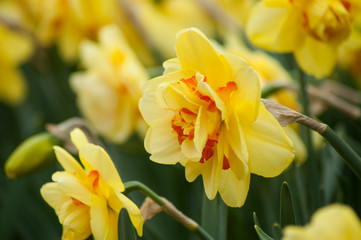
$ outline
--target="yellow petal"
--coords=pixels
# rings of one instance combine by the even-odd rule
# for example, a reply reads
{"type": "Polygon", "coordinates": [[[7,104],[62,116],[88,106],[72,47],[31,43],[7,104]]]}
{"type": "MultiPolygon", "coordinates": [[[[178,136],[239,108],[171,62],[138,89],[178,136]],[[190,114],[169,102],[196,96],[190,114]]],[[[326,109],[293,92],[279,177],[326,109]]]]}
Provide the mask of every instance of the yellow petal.
{"type": "Polygon", "coordinates": [[[233,55],[226,54],[225,57],[232,67],[232,71],[234,76],[234,81],[237,86],[237,90],[232,93],[231,99],[232,107],[237,113],[240,117],[242,122],[250,122],[255,120],[257,116],[258,112],[259,105],[261,93],[260,86],[260,81],[255,71],[249,65],[245,60],[240,57],[233,55]]]}
{"type": "Polygon", "coordinates": [[[186,159],[184,155],[181,150],[181,146],[178,141],[178,137],[175,131],[170,127],[172,116],[165,116],[163,118],[153,121],[146,135],[144,144],[147,151],[151,154],[150,159],[158,163],[167,164],[176,164],[176,163],[186,159]]]}
{"type": "Polygon", "coordinates": [[[163,117],[163,116],[168,114],[168,110],[160,108],[159,98],[162,96],[156,96],[155,94],[158,88],[161,84],[176,82],[181,79],[188,77],[181,71],[171,73],[149,80],[143,87],[144,94],[143,95],[139,102],[139,108],[142,115],[144,119],[149,125],[155,120],[163,117]]]}
{"type": "Polygon", "coordinates": [[[43,185],[40,190],[40,192],[45,201],[53,208],[57,211],[59,211],[62,207],[63,204],[70,199],[70,197],[63,193],[59,188],[57,183],[51,182],[53,183],[48,183],[43,185]]]}
{"type": "Polygon", "coordinates": [[[253,9],[247,24],[246,33],[252,43],[258,46],[271,51],[286,52],[290,52],[302,44],[304,40],[305,33],[300,26],[302,26],[302,20],[303,18],[298,11],[293,8],[272,8],[265,6],[263,2],[259,2],[253,9]]]}
{"type": "Polygon", "coordinates": [[[267,111],[261,102],[258,117],[256,121],[247,125],[243,126],[243,129],[247,147],[249,154],[249,160],[250,172],[266,177],[274,177],[282,173],[289,165],[292,161],[294,157],[293,143],[290,140],[276,119],[267,111]]]}
{"type": "Polygon", "coordinates": [[[78,150],[84,145],[89,143],[85,134],[78,128],[72,130],[70,134],[72,142],[76,147],[78,150]]]}
{"type": "Polygon", "coordinates": [[[82,177],[86,175],[86,174],[82,167],[74,157],[65,150],[63,148],[56,146],[54,146],[55,153],[57,158],[59,162],[65,170],[70,172],[74,174],[77,174],[82,177]]]}
{"type": "Polygon", "coordinates": [[[63,225],[78,233],[80,233],[89,234],[90,226],[89,212],[89,208],[86,206],[78,206],[74,211],[70,212],[66,217],[63,222],[63,225]]]}
{"type": "Polygon", "coordinates": [[[263,0],[263,3],[268,7],[290,7],[291,5],[291,1],[289,0],[263,0]]]}
{"type": "Polygon", "coordinates": [[[95,195],[93,195],[93,198],[90,212],[91,220],[91,229],[95,240],[103,240],[107,239],[109,228],[109,216],[108,211],[107,204],[106,200],[102,198],[95,195]]]}
{"type": "Polygon", "coordinates": [[[361,223],[354,211],[350,207],[343,205],[337,204],[333,204],[319,210],[312,216],[311,223],[304,227],[294,226],[287,226],[284,231],[284,235],[283,240],[308,239],[325,239],[329,240],[352,239],[361,239],[361,223]]]}
{"type": "Polygon", "coordinates": [[[81,161],[86,169],[89,171],[96,170],[104,181],[107,184],[116,190],[120,192],[124,191],[124,186],[122,181],[120,177],[114,164],[107,153],[101,147],[91,144],[87,144],[82,146],[79,150],[79,154],[81,161]]]}
{"type": "Polygon", "coordinates": [[[334,46],[329,44],[326,44],[322,42],[318,41],[311,37],[307,37],[305,42],[303,46],[295,51],[295,55],[297,62],[305,73],[311,74],[315,76],[320,78],[325,77],[331,74],[335,66],[336,62],[337,52],[334,46]]]}
{"type": "Polygon", "coordinates": [[[177,35],[176,49],[178,58],[181,66],[183,70],[188,70],[193,72],[193,75],[198,72],[207,77],[207,80],[213,89],[217,89],[218,87],[225,86],[230,75],[230,71],[229,66],[222,55],[218,54],[213,46],[210,42],[202,32],[195,28],[191,28],[180,31],[177,35]]]}
{"type": "Polygon", "coordinates": [[[143,218],[138,207],[136,206],[134,202],[133,202],[123,194],[116,192],[118,193],[116,193],[119,199],[123,204],[123,206],[127,211],[129,215],[131,221],[137,232],[139,236],[142,236],[143,224],[143,218]]]}
{"type": "Polygon", "coordinates": [[[196,148],[198,152],[202,152],[203,149],[206,143],[208,136],[207,126],[208,126],[207,120],[207,116],[206,109],[202,106],[200,106],[197,117],[196,124],[195,123],[194,142],[195,148],[196,148]]]}
{"type": "Polygon", "coordinates": [[[81,181],[76,176],[71,173],[67,172],[57,172],[52,175],[52,177],[53,181],[57,182],[59,189],[63,192],[70,197],[74,198],[87,205],[90,206],[91,204],[92,193],[86,188],[83,186],[81,181]]]}
{"type": "Polygon", "coordinates": [[[166,74],[173,72],[180,71],[181,69],[180,62],[179,64],[179,59],[177,58],[174,58],[170,59],[164,62],[163,65],[164,69],[165,69],[163,74],[165,75],[166,74]]]}
{"type": "Polygon", "coordinates": [[[228,170],[222,170],[221,174],[220,175],[219,191],[221,196],[223,200],[228,206],[233,207],[241,207],[244,203],[248,194],[249,187],[250,181],[250,173],[246,174],[243,179],[239,179],[231,169],[226,169],[228,170]]]}
{"type": "Polygon", "coordinates": [[[202,150],[200,151],[199,152],[195,145],[195,142],[188,139],[185,139],[182,144],[181,146],[181,150],[184,155],[187,159],[187,160],[192,161],[199,161],[199,159],[201,159],[202,154],[202,150]]]}

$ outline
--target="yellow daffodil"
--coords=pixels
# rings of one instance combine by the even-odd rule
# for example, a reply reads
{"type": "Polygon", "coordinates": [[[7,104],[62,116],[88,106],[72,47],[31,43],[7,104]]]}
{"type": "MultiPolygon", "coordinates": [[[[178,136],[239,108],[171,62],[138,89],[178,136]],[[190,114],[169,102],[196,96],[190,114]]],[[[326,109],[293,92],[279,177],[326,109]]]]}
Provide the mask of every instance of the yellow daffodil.
{"type": "Polygon", "coordinates": [[[257,1],[255,0],[216,0],[220,5],[243,25],[245,25],[248,19],[250,12],[250,11],[253,6],[257,1]]]}
{"type": "Polygon", "coordinates": [[[260,84],[257,75],[243,59],[234,55],[220,53],[198,29],[191,28],[179,32],[177,36],[176,49],[178,58],[169,60],[164,63],[165,71],[164,75],[153,79],[146,83],[143,90],[144,94],[139,103],[141,112],[145,120],[150,126],[145,139],[145,149],[151,153],[151,160],[164,164],[173,164],[180,163],[185,167],[186,179],[192,183],[197,177],[202,174],[205,191],[209,199],[213,199],[218,191],[226,204],[233,207],[242,206],[247,196],[250,180],[250,172],[266,177],[273,177],[278,175],[289,166],[294,156],[292,143],[274,117],[268,112],[260,101],[260,84]]]}
{"type": "Polygon", "coordinates": [[[345,41],[351,33],[354,16],[360,11],[360,4],[358,0],[315,0],[311,1],[307,0],[263,0],[257,4],[252,12],[248,22],[246,32],[252,43],[256,45],[271,51],[284,52],[293,52],[299,65],[304,71],[317,77],[324,77],[330,74],[335,66],[337,55],[337,49],[341,43],[345,41]]]}
{"type": "Polygon", "coordinates": [[[41,189],[41,194],[45,200],[56,212],[63,227],[63,232],[62,239],[85,239],[93,234],[95,240],[114,239],[118,239],[118,218],[120,210],[124,208],[128,211],[131,221],[136,229],[139,236],[142,235],[143,220],[139,210],[135,204],[120,192],[124,191],[124,186],[113,163],[105,151],[101,147],[88,143],[86,136],[78,129],[71,131],[71,138],[73,143],[79,151],[79,157],[84,168],[65,150],[60,147],[54,147],[56,156],[65,171],[60,171],[53,174],[52,178],[54,182],[45,184],[41,189]]]}
{"type": "Polygon", "coordinates": [[[59,46],[60,52],[65,59],[72,61],[76,59],[80,42],[86,39],[95,39],[97,35],[98,31],[101,27],[112,23],[116,20],[119,13],[119,6],[116,0],[54,0],[50,1],[44,0],[15,0],[21,10],[28,26],[32,29],[42,45],[46,46],[50,46],[56,42],[59,46]]]}
{"type": "Polygon", "coordinates": [[[137,128],[140,129],[144,124],[138,109],[138,102],[142,94],[141,88],[143,84],[148,78],[145,71],[124,39],[119,29],[114,25],[109,25],[100,30],[99,35],[99,43],[88,41],[84,41],[81,45],[80,52],[81,60],[87,71],[75,73],[71,77],[71,85],[77,96],[78,104],[82,113],[100,134],[112,141],[118,143],[124,142],[137,128]]]}
{"type": "MultiPolygon", "coordinates": [[[[269,85],[280,83],[292,83],[292,78],[279,62],[266,53],[259,51],[253,51],[247,48],[240,40],[237,36],[229,32],[226,36],[226,40],[225,45],[227,52],[244,58],[250,66],[254,68],[260,79],[262,87],[266,87],[269,85]]],[[[307,157],[307,151],[298,133],[298,125],[293,124],[283,128],[294,144],[295,150],[295,160],[299,163],[303,163],[307,157]]],[[[301,111],[297,100],[297,95],[293,92],[289,90],[281,90],[272,95],[272,99],[285,106],[296,111],[301,111]]]]}
{"type": "Polygon", "coordinates": [[[0,74],[0,101],[2,101],[12,105],[18,104],[24,100],[26,93],[26,84],[21,71],[18,67],[22,63],[26,61],[30,56],[33,49],[31,41],[28,37],[23,34],[14,31],[1,24],[0,25],[0,74]]]}
{"type": "Polygon", "coordinates": [[[189,27],[197,27],[209,35],[214,35],[214,31],[212,23],[210,19],[196,1],[190,0],[163,0],[156,4],[155,4],[153,0],[133,0],[131,3],[136,5],[137,12],[135,13],[139,14],[141,23],[144,27],[147,34],[155,44],[165,58],[170,58],[175,56],[174,47],[175,41],[174,37],[176,33],[182,29],[189,27]]]}
{"type": "Polygon", "coordinates": [[[321,209],[316,212],[311,219],[311,223],[303,227],[295,226],[287,226],[284,231],[284,236],[281,240],[357,240],[361,239],[361,223],[354,211],[349,207],[344,205],[336,204],[331,205],[321,209]]]}

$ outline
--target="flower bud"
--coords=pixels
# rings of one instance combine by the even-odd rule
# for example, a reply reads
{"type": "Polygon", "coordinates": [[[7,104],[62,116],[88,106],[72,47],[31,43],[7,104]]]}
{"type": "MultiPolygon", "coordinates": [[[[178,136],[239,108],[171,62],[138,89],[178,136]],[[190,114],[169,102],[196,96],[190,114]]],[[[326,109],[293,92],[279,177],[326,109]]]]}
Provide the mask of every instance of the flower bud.
{"type": "Polygon", "coordinates": [[[35,135],[27,139],[18,146],[8,159],[5,164],[5,172],[9,178],[19,178],[28,175],[45,168],[52,163],[55,159],[53,148],[54,145],[58,144],[59,140],[51,134],[47,132],[43,132],[35,135]]]}

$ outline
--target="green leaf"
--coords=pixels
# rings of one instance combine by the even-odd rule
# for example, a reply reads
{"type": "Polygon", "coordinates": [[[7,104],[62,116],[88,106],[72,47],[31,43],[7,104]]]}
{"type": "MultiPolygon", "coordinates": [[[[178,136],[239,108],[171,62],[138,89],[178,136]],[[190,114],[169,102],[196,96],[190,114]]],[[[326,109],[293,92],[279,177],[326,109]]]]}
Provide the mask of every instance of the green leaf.
{"type": "Polygon", "coordinates": [[[124,208],[120,213],[119,219],[119,240],[135,240],[137,239],[136,235],[135,230],[130,220],[128,213],[124,208]]]}
{"type": "Polygon", "coordinates": [[[202,214],[201,225],[204,229],[207,232],[215,239],[222,240],[226,240],[227,236],[227,219],[228,209],[218,194],[214,200],[210,201],[204,193],[202,204],[202,214]]]}
{"type": "Polygon", "coordinates": [[[272,238],[263,231],[260,226],[257,216],[255,212],[253,212],[253,217],[255,225],[254,226],[256,231],[258,235],[260,240],[273,240],[273,238],[272,238]]]}
{"type": "Polygon", "coordinates": [[[287,225],[295,225],[295,218],[293,204],[291,195],[289,187],[287,183],[288,182],[283,182],[281,189],[280,204],[280,225],[281,227],[285,227],[287,225]]]}
{"type": "Polygon", "coordinates": [[[273,238],[272,238],[265,233],[263,231],[259,226],[256,225],[254,226],[256,231],[258,235],[260,240],[273,240],[273,238]]]}

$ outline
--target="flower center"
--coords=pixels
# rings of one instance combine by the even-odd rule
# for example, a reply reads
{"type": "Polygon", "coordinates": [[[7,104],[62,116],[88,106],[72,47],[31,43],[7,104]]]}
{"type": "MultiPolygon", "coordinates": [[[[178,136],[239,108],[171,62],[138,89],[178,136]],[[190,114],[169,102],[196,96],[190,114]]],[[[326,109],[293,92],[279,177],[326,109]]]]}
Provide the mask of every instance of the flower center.
{"type": "MultiPolygon", "coordinates": [[[[184,107],[175,112],[171,122],[171,126],[177,135],[179,144],[182,144],[186,139],[194,141],[195,127],[201,105],[206,111],[202,112],[203,116],[202,117],[201,124],[207,124],[207,140],[202,151],[202,155],[199,161],[200,163],[204,163],[214,155],[216,146],[218,142],[219,129],[222,123],[221,113],[217,108],[216,101],[213,99],[212,94],[206,94],[198,89],[199,80],[204,83],[208,82],[206,77],[204,77],[200,80],[199,76],[195,75],[189,78],[184,78],[177,81],[177,84],[181,85],[182,91],[184,93],[184,97],[191,99],[199,105],[198,108],[189,109],[184,107]]],[[[237,86],[235,82],[228,82],[226,86],[218,88],[215,92],[221,101],[227,102],[233,91],[237,90],[237,86]]],[[[229,164],[228,159],[224,156],[223,163],[223,169],[229,169],[229,164]]],[[[201,126],[202,129],[205,126],[201,126]]]]}

